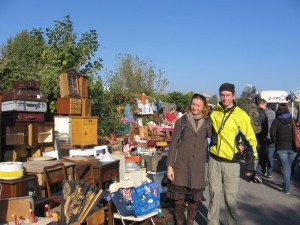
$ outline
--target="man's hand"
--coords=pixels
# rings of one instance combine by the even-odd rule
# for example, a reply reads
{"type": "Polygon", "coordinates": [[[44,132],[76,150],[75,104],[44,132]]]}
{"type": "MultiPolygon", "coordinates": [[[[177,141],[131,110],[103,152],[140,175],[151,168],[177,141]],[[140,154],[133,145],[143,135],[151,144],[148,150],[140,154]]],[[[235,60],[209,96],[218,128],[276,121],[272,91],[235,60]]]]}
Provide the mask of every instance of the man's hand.
{"type": "Polygon", "coordinates": [[[252,176],[252,173],[250,172],[245,172],[245,175],[249,177],[250,176],[252,176]]]}

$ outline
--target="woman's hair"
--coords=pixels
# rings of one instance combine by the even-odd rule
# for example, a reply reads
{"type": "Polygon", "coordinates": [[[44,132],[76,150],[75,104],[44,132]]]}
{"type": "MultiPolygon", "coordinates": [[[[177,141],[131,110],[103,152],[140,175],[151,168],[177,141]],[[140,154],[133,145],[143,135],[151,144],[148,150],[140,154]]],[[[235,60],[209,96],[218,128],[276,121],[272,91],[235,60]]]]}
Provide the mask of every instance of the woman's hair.
{"type": "Polygon", "coordinates": [[[277,110],[276,111],[276,115],[283,115],[281,114],[289,113],[289,111],[288,104],[286,103],[280,103],[278,106],[277,110]]]}
{"type": "Polygon", "coordinates": [[[204,104],[202,114],[205,118],[208,114],[209,109],[208,104],[206,97],[200,94],[194,94],[191,99],[190,104],[189,110],[191,110],[191,106],[193,99],[200,99],[204,104]]]}

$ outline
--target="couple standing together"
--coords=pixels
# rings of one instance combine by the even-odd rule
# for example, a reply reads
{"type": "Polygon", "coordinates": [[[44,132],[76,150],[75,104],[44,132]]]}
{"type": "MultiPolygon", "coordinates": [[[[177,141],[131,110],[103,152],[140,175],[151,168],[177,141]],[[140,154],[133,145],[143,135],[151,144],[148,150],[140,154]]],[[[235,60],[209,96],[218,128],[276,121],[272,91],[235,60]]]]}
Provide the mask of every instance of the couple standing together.
{"type": "Polygon", "coordinates": [[[237,194],[239,186],[240,176],[240,161],[242,157],[241,152],[246,156],[245,176],[251,176],[254,171],[254,162],[257,155],[256,149],[257,143],[256,137],[251,124],[250,118],[247,113],[237,106],[234,100],[235,94],[235,88],[233,84],[225,83],[219,87],[219,93],[221,100],[216,109],[208,116],[208,103],[204,95],[196,94],[192,96],[188,113],[176,121],[175,128],[172,137],[172,141],[170,145],[167,162],[167,176],[172,182],[167,194],[169,198],[173,199],[175,204],[175,217],[177,225],[183,225],[185,208],[187,204],[187,225],[193,225],[197,212],[205,187],[205,165],[207,150],[207,137],[211,138],[210,157],[208,168],[208,177],[210,201],[207,215],[208,225],[219,225],[220,200],[224,190],[225,203],[226,207],[226,224],[231,225],[237,225],[237,194]]]}

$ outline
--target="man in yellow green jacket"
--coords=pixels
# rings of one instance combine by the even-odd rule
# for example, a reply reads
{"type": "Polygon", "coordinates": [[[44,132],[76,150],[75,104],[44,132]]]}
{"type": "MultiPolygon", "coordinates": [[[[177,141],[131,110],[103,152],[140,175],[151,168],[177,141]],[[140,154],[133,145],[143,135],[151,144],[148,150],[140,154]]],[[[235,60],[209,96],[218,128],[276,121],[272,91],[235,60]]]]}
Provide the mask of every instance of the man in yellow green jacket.
{"type": "Polygon", "coordinates": [[[217,108],[212,112],[210,116],[213,128],[213,135],[211,140],[210,155],[210,160],[208,166],[208,175],[210,202],[208,212],[208,225],[219,225],[220,198],[224,190],[224,196],[226,208],[226,225],[236,225],[238,222],[236,199],[240,180],[240,162],[244,155],[246,161],[245,172],[245,176],[251,176],[254,171],[254,162],[257,155],[256,149],[257,143],[255,134],[251,124],[250,118],[246,112],[237,106],[234,100],[235,94],[235,86],[229,83],[225,83],[220,86],[219,91],[221,102],[217,104],[217,108]]]}

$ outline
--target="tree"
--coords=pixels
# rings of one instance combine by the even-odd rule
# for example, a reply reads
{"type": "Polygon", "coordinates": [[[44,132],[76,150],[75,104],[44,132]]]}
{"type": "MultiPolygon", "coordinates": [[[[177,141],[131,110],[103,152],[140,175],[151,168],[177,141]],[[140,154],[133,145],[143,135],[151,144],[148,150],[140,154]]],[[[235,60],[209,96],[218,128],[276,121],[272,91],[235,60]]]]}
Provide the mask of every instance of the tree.
{"type": "Polygon", "coordinates": [[[191,97],[191,92],[190,92],[186,94],[180,93],[182,92],[178,92],[174,91],[176,92],[170,92],[165,95],[162,99],[164,102],[175,103],[177,111],[181,111],[185,110],[189,106],[191,97]]]}
{"type": "Polygon", "coordinates": [[[218,99],[217,95],[214,94],[214,96],[213,94],[209,100],[209,103],[215,105],[218,103],[218,99]]]}
{"type": "Polygon", "coordinates": [[[41,55],[45,47],[45,42],[43,37],[41,33],[37,32],[33,34],[26,31],[22,31],[17,34],[15,38],[9,38],[4,46],[1,47],[0,68],[0,76],[1,82],[0,86],[1,90],[6,90],[10,88],[14,80],[21,79],[35,79],[39,80],[41,78],[37,76],[41,67],[41,55]]]}
{"type": "Polygon", "coordinates": [[[149,96],[153,96],[155,94],[159,94],[163,93],[165,88],[169,84],[168,80],[163,78],[164,72],[161,70],[155,71],[156,67],[151,63],[153,62],[149,59],[140,60],[139,57],[135,57],[129,54],[125,55],[119,55],[117,58],[117,67],[115,72],[109,71],[107,80],[111,90],[115,90],[114,91],[124,95],[127,95],[139,93],[144,93],[149,96]]]}
{"type": "Polygon", "coordinates": [[[73,24],[67,14],[62,21],[55,21],[55,28],[46,28],[46,33],[42,32],[42,28],[34,29],[29,33],[25,31],[18,33],[15,38],[11,38],[1,49],[0,68],[0,77],[3,82],[1,85],[2,90],[10,89],[12,80],[21,79],[28,79],[33,78],[40,82],[41,90],[47,93],[51,111],[54,114],[56,100],[59,96],[59,76],[63,70],[70,69],[74,69],[89,76],[92,83],[93,77],[102,67],[102,59],[94,59],[97,50],[99,46],[97,33],[94,29],[84,33],[80,39],[77,38],[77,34],[74,33],[73,24]]]}
{"type": "Polygon", "coordinates": [[[92,110],[92,115],[99,117],[98,130],[98,134],[102,136],[106,136],[110,134],[114,134],[117,131],[121,129],[122,125],[120,122],[120,115],[116,108],[116,100],[120,96],[112,92],[104,86],[101,77],[97,77],[89,84],[89,95],[93,105],[92,110]]]}

